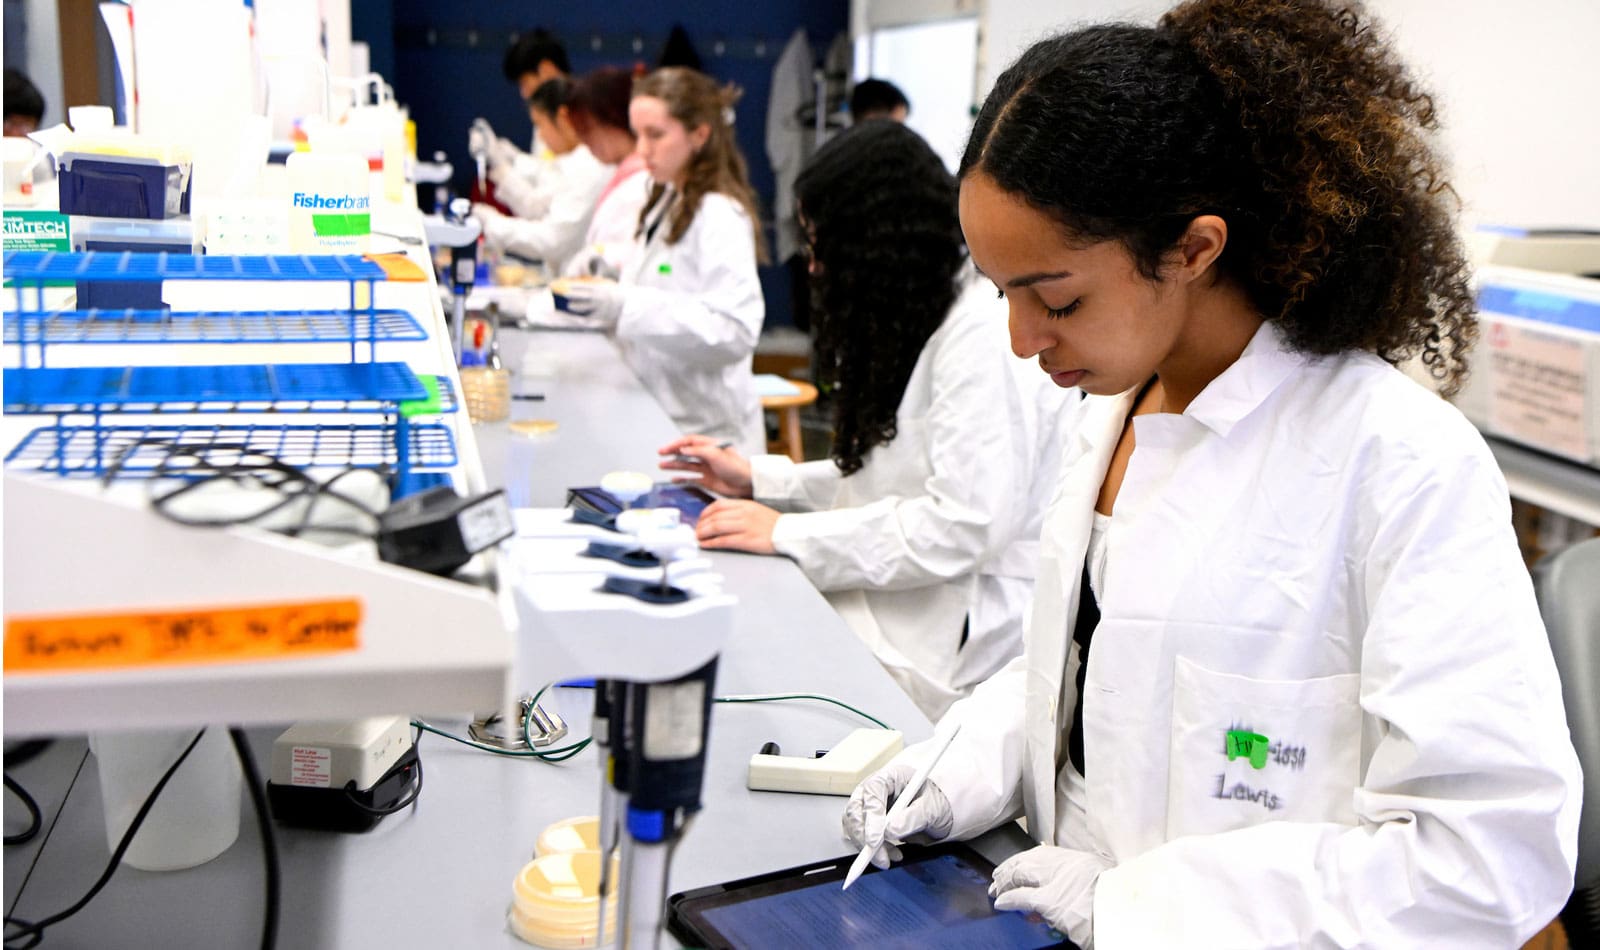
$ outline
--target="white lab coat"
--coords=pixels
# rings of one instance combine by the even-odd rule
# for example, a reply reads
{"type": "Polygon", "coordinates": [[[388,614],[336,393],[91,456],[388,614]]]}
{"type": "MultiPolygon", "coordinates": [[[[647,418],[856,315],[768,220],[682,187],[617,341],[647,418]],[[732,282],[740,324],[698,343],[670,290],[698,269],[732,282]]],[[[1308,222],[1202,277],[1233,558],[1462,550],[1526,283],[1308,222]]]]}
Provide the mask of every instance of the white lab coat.
{"type": "Polygon", "coordinates": [[[623,267],[620,282],[630,287],[614,332],[624,360],[681,431],[730,440],[747,456],[765,451],[765,431],[750,364],[764,318],[764,303],[757,275],[754,235],[749,217],[739,202],[718,192],[705,195],[691,224],[676,246],[667,244],[668,223],[663,222],[647,240],[643,239],[623,267]]]}
{"type": "Polygon", "coordinates": [[[581,145],[567,153],[556,157],[549,172],[543,175],[536,197],[528,206],[537,218],[506,217],[492,221],[486,231],[486,243],[525,258],[544,261],[553,272],[560,273],[565,264],[583,245],[600,193],[610,178],[612,169],[599,163],[587,149],[581,145]]]}
{"type": "Polygon", "coordinates": [[[813,75],[815,64],[806,31],[800,27],[789,39],[774,66],[766,118],[765,145],[775,180],[774,217],[776,224],[776,259],[781,262],[798,252],[802,244],[795,208],[794,184],[804,164],[817,147],[814,130],[801,121],[800,110],[807,103],[815,104],[816,87],[813,75]]]}
{"type": "Polygon", "coordinates": [[[632,153],[616,167],[612,179],[603,187],[591,218],[581,251],[570,258],[563,272],[570,276],[587,274],[588,259],[591,255],[601,257],[608,266],[619,273],[636,247],[635,234],[638,229],[640,213],[648,197],[650,180],[644,161],[636,153],[632,153]]]}
{"type": "Polygon", "coordinates": [[[1024,811],[1037,840],[1100,852],[1116,864],[1097,880],[1093,920],[1097,950],[1157,947],[1518,947],[1560,909],[1572,884],[1580,780],[1551,654],[1510,524],[1506,485],[1481,438],[1455,409],[1371,355],[1308,358],[1289,351],[1270,323],[1183,414],[1142,415],[1133,421],[1136,443],[1111,519],[1099,624],[1092,640],[1084,703],[1085,787],[1065,758],[1078,653],[1070,638],[1093,506],[1134,395],[1086,399],[1063,461],[1062,487],[1046,521],[1038,585],[1024,654],[950,711],[964,726],[932,777],[953,804],[957,836],[968,836],[1024,811]],[[1248,729],[1271,743],[1263,769],[1224,754],[1230,729],[1248,729]]]}
{"type": "Polygon", "coordinates": [[[515,215],[521,217],[537,217],[542,214],[547,197],[542,197],[549,184],[549,177],[554,173],[556,156],[540,144],[536,133],[531,152],[517,152],[512,162],[510,173],[501,176],[495,187],[495,199],[515,215]]]}
{"type": "Polygon", "coordinates": [[[1033,362],[1017,359],[1008,348],[1006,306],[976,283],[965,290],[921,352],[898,408],[896,438],[869,451],[860,470],[845,478],[831,460],[796,464],[783,455],[752,458],[754,498],[790,513],[780,515],[772,536],[776,551],[793,558],[924,712],[933,719],[1020,652],[1022,619],[1032,592],[1042,517],[1056,482],[1063,420],[1079,393],[1055,387],[1033,362]]]}

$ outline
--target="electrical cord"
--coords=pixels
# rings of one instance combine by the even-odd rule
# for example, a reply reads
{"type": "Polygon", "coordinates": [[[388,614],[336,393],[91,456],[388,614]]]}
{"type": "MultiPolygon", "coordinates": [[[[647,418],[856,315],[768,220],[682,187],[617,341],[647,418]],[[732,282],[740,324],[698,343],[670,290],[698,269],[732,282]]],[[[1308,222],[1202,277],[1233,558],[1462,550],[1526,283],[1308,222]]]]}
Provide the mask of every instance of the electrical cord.
{"type": "Polygon", "coordinates": [[[29,826],[21,832],[4,836],[4,844],[8,846],[26,843],[36,837],[42,826],[42,817],[38,805],[28,792],[8,774],[3,775],[4,787],[11,791],[23,804],[29,814],[29,826]]]}
{"type": "MultiPolygon", "coordinates": [[[[526,750],[507,749],[485,744],[450,733],[418,719],[411,721],[414,727],[464,745],[496,755],[518,758],[536,758],[553,763],[563,762],[584,750],[592,741],[592,737],[559,748],[538,750],[533,746],[529,716],[523,716],[523,739],[526,750]]],[[[784,693],[780,694],[758,694],[714,697],[713,702],[731,704],[813,700],[828,703],[845,709],[882,728],[891,728],[887,723],[856,707],[830,696],[810,693],[784,693]]],[[[528,704],[531,708],[550,687],[549,683],[535,693],[528,704]]],[[[569,686],[558,684],[568,688],[593,688],[590,686],[569,686]]]]}
{"type": "Polygon", "coordinates": [[[102,479],[107,484],[117,477],[138,448],[155,445],[166,449],[150,474],[151,504],[156,512],[171,521],[191,527],[224,527],[256,523],[303,501],[304,507],[296,524],[275,530],[293,537],[310,531],[345,534],[368,539],[376,538],[376,529],[366,531],[344,525],[311,523],[318,503],[327,498],[339,502],[377,522],[380,514],[361,500],[335,489],[336,483],[356,472],[367,472],[384,479],[389,475],[388,466],[348,466],[321,482],[301,468],[241,443],[182,444],[158,437],[131,441],[116,454],[102,479]],[[255,511],[228,517],[192,517],[179,511],[176,504],[187,496],[218,483],[248,484],[276,493],[276,499],[255,511]],[[158,495],[154,489],[163,477],[181,479],[184,484],[158,495]]]}
{"type": "Polygon", "coordinates": [[[8,915],[3,918],[7,927],[17,927],[16,931],[5,935],[4,942],[8,950],[27,950],[41,942],[46,928],[69,918],[86,906],[107,884],[120,866],[123,857],[156,801],[170,780],[205,734],[206,729],[201,728],[176,760],[160,778],[133,817],[100,877],[83,897],[70,907],[36,922],[8,915]]]}
{"type": "Polygon", "coordinates": [[[9,767],[16,767],[34,759],[41,754],[53,744],[54,739],[39,739],[24,740],[8,747],[4,751],[5,764],[9,767]]]}
{"type": "Polygon", "coordinates": [[[229,734],[234,746],[256,815],[264,858],[266,900],[261,941],[262,950],[271,950],[275,946],[280,910],[280,870],[275,835],[265,797],[264,787],[244,733],[240,728],[229,728],[229,734]]]}
{"type": "Polygon", "coordinates": [[[714,703],[755,703],[800,700],[815,700],[839,706],[884,729],[891,728],[887,723],[856,707],[850,705],[836,698],[821,694],[805,693],[783,693],[781,694],[757,694],[721,697],[714,697],[714,703]]]}
{"type": "Polygon", "coordinates": [[[357,788],[353,779],[347,782],[344,789],[350,805],[367,814],[377,817],[383,817],[397,813],[415,804],[423,788],[423,768],[420,757],[407,768],[412,777],[411,793],[402,800],[384,808],[375,808],[360,801],[357,797],[357,788]]]}

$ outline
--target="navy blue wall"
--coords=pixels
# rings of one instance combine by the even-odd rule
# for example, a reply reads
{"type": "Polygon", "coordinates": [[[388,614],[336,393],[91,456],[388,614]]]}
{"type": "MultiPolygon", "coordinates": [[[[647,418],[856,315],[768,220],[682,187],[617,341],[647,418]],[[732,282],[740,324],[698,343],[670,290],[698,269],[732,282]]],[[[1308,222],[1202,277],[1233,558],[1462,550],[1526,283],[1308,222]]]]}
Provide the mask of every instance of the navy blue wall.
{"type": "MultiPolygon", "coordinates": [[[[795,28],[805,28],[819,56],[835,35],[847,29],[849,0],[680,0],[674,3],[646,3],[639,0],[555,4],[488,0],[352,0],[353,36],[371,45],[373,67],[390,79],[417,124],[419,156],[445,151],[458,170],[457,186],[464,194],[472,165],[466,151],[467,129],[475,116],[486,117],[498,133],[526,146],[533,129],[514,87],[503,78],[501,60],[512,35],[542,25],[565,43],[575,72],[581,73],[602,65],[654,65],[674,23],[682,23],[710,75],[741,86],[745,94],[738,107],[737,134],[769,218],[774,185],[764,146],[766,115],[773,65],[795,28]]],[[[792,323],[787,276],[779,267],[762,268],[769,326],[792,323]]]]}

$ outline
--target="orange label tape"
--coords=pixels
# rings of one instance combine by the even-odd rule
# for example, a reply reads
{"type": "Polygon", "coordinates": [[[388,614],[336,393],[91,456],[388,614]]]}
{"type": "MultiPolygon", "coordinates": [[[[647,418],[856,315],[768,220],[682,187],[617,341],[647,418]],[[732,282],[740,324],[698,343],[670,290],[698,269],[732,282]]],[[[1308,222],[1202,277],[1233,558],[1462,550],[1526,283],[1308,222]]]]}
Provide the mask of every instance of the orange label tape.
{"type": "Polygon", "coordinates": [[[105,668],[283,659],[357,649],[363,609],[359,600],[334,600],[225,609],[196,609],[159,612],[15,617],[5,619],[4,668],[6,672],[42,672],[105,668]]]}

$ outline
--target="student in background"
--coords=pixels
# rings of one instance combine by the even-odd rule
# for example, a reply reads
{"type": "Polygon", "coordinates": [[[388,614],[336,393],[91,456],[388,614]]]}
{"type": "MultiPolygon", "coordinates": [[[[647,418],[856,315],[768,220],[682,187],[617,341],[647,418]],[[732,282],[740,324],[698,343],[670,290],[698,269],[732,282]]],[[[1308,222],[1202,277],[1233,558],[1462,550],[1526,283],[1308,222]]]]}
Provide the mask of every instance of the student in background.
{"type": "Polygon", "coordinates": [[[588,275],[616,278],[632,249],[640,214],[649,195],[650,177],[643,158],[637,151],[636,139],[629,125],[628,109],[632,94],[633,76],[628,71],[604,67],[575,81],[567,109],[575,132],[599,162],[615,168],[601,191],[581,250],[570,259],[564,271],[569,275],[588,275]]]}
{"type": "Polygon", "coordinates": [[[485,242],[489,250],[506,251],[527,259],[545,261],[553,272],[560,272],[583,245],[600,194],[610,177],[609,170],[597,160],[582,143],[570,117],[569,102],[574,87],[566,79],[556,78],[543,83],[528,97],[529,111],[535,126],[554,159],[524,203],[528,210],[512,218],[485,204],[474,205],[473,214],[483,223],[485,242]]]}
{"type": "Polygon", "coordinates": [[[1005,307],[969,268],[957,217],[955,180],[925,141],[898,122],[872,121],[851,128],[822,147],[797,179],[796,196],[811,263],[815,359],[818,386],[829,393],[834,435],[829,459],[798,464],[779,454],[747,457],[704,436],[687,436],[661,449],[662,455],[698,457],[698,462],[664,461],[662,468],[699,474],[703,485],[729,497],[708,507],[697,524],[702,547],[784,554],[796,562],[927,715],[934,718],[1021,651],[1021,619],[1032,592],[1042,517],[1056,480],[1063,417],[1078,400],[1009,352],[1005,337],[1005,307]]]}
{"type": "Polygon", "coordinates": [[[870,78],[859,82],[852,89],[849,108],[853,122],[861,122],[873,119],[889,119],[896,122],[904,122],[909,115],[910,105],[905,95],[897,86],[885,80],[870,78]]]}
{"type": "Polygon", "coordinates": [[[1474,301],[1443,161],[1430,150],[1435,107],[1360,8],[1333,0],[1191,0],[1150,26],[1098,25],[1038,42],[1001,75],[977,117],[961,166],[961,221],[975,263],[1009,300],[1012,348],[1084,398],[1041,540],[1043,554],[1024,655],[954,706],[938,730],[960,729],[918,795],[891,825],[885,813],[934,746],[915,744],[859,786],[844,813],[845,835],[886,862],[905,838],[966,838],[1024,814],[1037,846],[1002,863],[990,888],[999,909],[1037,912],[1081,947],[1519,947],[1554,917],[1573,887],[1580,780],[1551,651],[1511,524],[1507,485],[1482,438],[1459,411],[1391,365],[1416,354],[1449,392],[1460,383],[1475,330],[1474,301]]]}
{"type": "MultiPolygon", "coordinates": [[[[523,203],[538,185],[541,174],[548,170],[551,158],[536,123],[528,151],[524,151],[510,140],[497,135],[487,121],[480,117],[474,121],[469,139],[469,151],[487,154],[489,176],[496,189],[496,198],[518,215],[528,215],[532,210],[523,203]]],[[[516,86],[519,99],[526,103],[538,87],[550,80],[570,76],[571,68],[565,47],[544,28],[535,28],[522,36],[508,48],[503,58],[502,69],[505,78],[516,86]]]]}
{"type": "Polygon", "coordinates": [[[38,129],[45,110],[45,101],[37,88],[27,77],[17,70],[6,68],[4,72],[4,135],[8,137],[24,137],[38,129]]]}
{"type": "Polygon", "coordinates": [[[636,227],[636,245],[617,282],[577,281],[564,288],[570,312],[587,316],[614,334],[623,358],[682,431],[730,441],[748,453],[765,449],[764,425],[750,365],[765,313],[756,267],[765,256],[756,201],[731,125],[737,94],[696,71],[671,66],[635,81],[628,115],[652,184],[636,227]]]}

